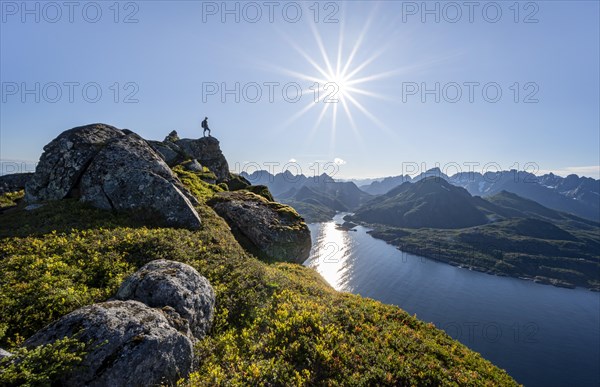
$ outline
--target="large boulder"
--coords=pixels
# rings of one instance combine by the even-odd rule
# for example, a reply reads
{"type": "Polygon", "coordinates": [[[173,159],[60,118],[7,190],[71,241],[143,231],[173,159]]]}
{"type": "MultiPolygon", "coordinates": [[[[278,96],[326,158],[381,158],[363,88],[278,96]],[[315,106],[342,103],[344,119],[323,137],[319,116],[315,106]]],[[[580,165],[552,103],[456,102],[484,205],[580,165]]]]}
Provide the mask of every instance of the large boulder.
{"type": "Polygon", "coordinates": [[[216,138],[208,136],[197,139],[181,139],[174,142],[188,157],[198,160],[200,164],[209,168],[209,170],[215,174],[219,182],[225,181],[229,179],[229,166],[220,148],[219,142],[216,138]]]}
{"type": "Polygon", "coordinates": [[[179,262],[164,260],[154,260],[145,265],[123,282],[115,298],[123,300],[137,300],[149,306],[158,308],[171,307],[184,321],[194,337],[200,339],[206,335],[211,326],[214,313],[215,299],[215,293],[208,280],[190,266],[179,262]]]}
{"type": "Polygon", "coordinates": [[[246,238],[258,250],[259,254],[263,254],[272,259],[302,263],[308,258],[311,247],[311,241],[310,232],[306,224],[293,208],[279,203],[270,201],[263,197],[248,191],[220,192],[208,202],[217,213],[225,219],[237,236],[244,236],[238,240],[246,246],[246,238]]]}
{"type": "Polygon", "coordinates": [[[198,228],[202,223],[193,205],[198,203],[187,191],[182,184],[165,163],[142,138],[135,134],[131,134],[109,142],[101,151],[97,153],[82,177],[80,186],[81,200],[100,208],[121,210],[128,209],[148,209],[163,217],[169,224],[183,226],[191,228],[198,228]]]}
{"type": "Polygon", "coordinates": [[[26,185],[26,200],[31,203],[52,200],[59,200],[71,195],[77,196],[72,190],[76,190],[80,178],[87,166],[108,140],[124,136],[123,132],[116,128],[105,124],[94,124],[71,129],[64,132],[44,147],[44,151],[36,168],[36,172],[26,185]]]}
{"type": "Polygon", "coordinates": [[[189,337],[172,326],[167,317],[160,309],[154,309],[136,301],[110,301],[81,308],[65,316],[39,331],[24,343],[27,348],[51,343],[64,337],[78,337],[81,341],[89,343],[88,350],[80,367],[75,368],[60,381],[62,386],[135,386],[174,385],[178,379],[184,377],[191,371],[193,364],[193,344],[189,337]]]}
{"type": "Polygon", "coordinates": [[[230,173],[229,179],[225,182],[227,186],[229,191],[235,191],[243,189],[249,189],[247,188],[251,186],[251,183],[244,177],[240,175],[232,173],[230,173]]]}
{"type": "Polygon", "coordinates": [[[122,130],[103,124],[94,124],[65,131],[45,147],[35,173],[25,187],[25,196],[28,203],[35,203],[72,197],[104,209],[135,209],[154,213],[170,225],[192,228],[197,228],[202,224],[194,206],[198,202],[187,190],[158,154],[138,135],[128,130],[122,130]]]}

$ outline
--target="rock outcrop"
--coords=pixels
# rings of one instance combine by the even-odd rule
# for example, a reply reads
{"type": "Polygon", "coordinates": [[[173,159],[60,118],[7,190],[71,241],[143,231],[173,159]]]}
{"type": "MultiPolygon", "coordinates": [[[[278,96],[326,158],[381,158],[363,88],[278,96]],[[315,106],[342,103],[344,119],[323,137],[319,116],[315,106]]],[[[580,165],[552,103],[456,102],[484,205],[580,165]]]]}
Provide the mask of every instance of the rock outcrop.
{"type": "MultiPolygon", "coordinates": [[[[208,202],[217,213],[225,219],[236,235],[244,237],[263,254],[272,259],[302,263],[308,258],[311,246],[310,232],[306,224],[293,208],[279,203],[269,201],[263,197],[248,191],[238,191],[234,192],[223,192],[218,194],[208,202]]],[[[239,238],[240,242],[246,246],[245,239],[239,238]]]]}
{"type": "Polygon", "coordinates": [[[24,189],[27,183],[32,177],[34,173],[14,173],[16,174],[11,174],[0,176],[0,194],[11,192],[19,191],[24,189]]]}
{"type": "Polygon", "coordinates": [[[73,370],[61,380],[61,385],[70,386],[90,385],[95,386],[139,386],[174,385],[179,379],[188,375],[194,364],[193,343],[205,336],[211,327],[215,303],[215,294],[210,282],[189,265],[173,261],[155,260],[145,265],[124,281],[116,295],[117,299],[81,308],[59,319],[36,333],[24,343],[27,348],[48,344],[65,337],[75,337],[88,344],[87,352],[81,365],[73,370]]]}
{"type": "Polygon", "coordinates": [[[93,386],[149,386],[163,384],[175,384],[179,378],[184,377],[191,371],[193,363],[193,343],[187,335],[178,331],[169,323],[168,319],[160,309],[154,309],[136,301],[110,301],[81,308],[65,316],[46,327],[27,340],[24,345],[30,347],[51,343],[64,337],[78,337],[81,341],[89,343],[88,352],[84,358],[82,364],[61,380],[61,385],[70,386],[88,385],[93,386]]]}
{"type": "Polygon", "coordinates": [[[184,169],[189,171],[196,172],[202,172],[204,171],[203,167],[196,159],[192,159],[192,160],[188,162],[183,164],[184,169]]]}
{"type": "Polygon", "coordinates": [[[158,153],[168,166],[172,167],[185,161],[187,157],[183,152],[180,147],[175,144],[174,142],[166,140],[162,142],[149,140],[148,142],[151,147],[158,153]]]}
{"type": "Polygon", "coordinates": [[[174,130],[173,130],[166,136],[164,142],[174,142],[179,140],[180,139],[177,132],[174,130]]]}
{"type": "Polygon", "coordinates": [[[196,200],[186,189],[158,154],[140,137],[129,130],[125,131],[103,124],[93,124],[65,131],[45,147],[34,175],[25,186],[26,202],[35,203],[72,197],[104,209],[134,209],[153,212],[170,225],[191,228],[200,228],[201,221],[194,207],[196,200]]]}
{"type": "Polygon", "coordinates": [[[226,181],[226,185],[227,185],[229,191],[235,191],[243,189],[248,189],[251,185],[251,184],[247,179],[240,175],[231,173],[228,181],[226,181]]]}
{"type": "Polygon", "coordinates": [[[229,167],[227,161],[221,151],[219,141],[213,137],[203,137],[198,139],[181,139],[175,142],[186,154],[199,161],[203,166],[207,166],[216,176],[219,182],[229,179],[229,167]]]}
{"type": "Polygon", "coordinates": [[[188,159],[195,159],[202,165],[208,167],[210,171],[216,175],[218,182],[223,182],[229,180],[229,166],[220,148],[219,141],[213,137],[204,137],[197,139],[179,139],[177,132],[173,131],[167,136],[163,142],[155,141],[149,141],[150,145],[160,154],[163,159],[169,166],[173,166],[182,162],[188,159]]]}
{"type": "Polygon", "coordinates": [[[208,280],[190,266],[179,262],[163,260],[155,260],[145,265],[123,282],[115,298],[123,300],[137,300],[149,306],[159,308],[172,307],[185,323],[194,337],[200,339],[206,335],[211,326],[214,312],[215,300],[215,293],[208,280]]]}
{"type": "Polygon", "coordinates": [[[124,136],[123,132],[112,126],[101,124],[95,124],[75,128],[65,131],[44,147],[44,151],[36,168],[36,172],[26,186],[26,200],[31,203],[52,200],[59,200],[69,196],[77,196],[74,192],[77,188],[81,176],[94,157],[109,140],[124,136]]]}
{"type": "Polygon", "coordinates": [[[250,185],[252,186],[247,186],[245,189],[263,197],[269,201],[276,201],[273,197],[270,191],[267,186],[261,185],[250,185]]]}
{"type": "Polygon", "coordinates": [[[148,145],[143,139],[135,134],[131,134],[124,137],[113,140],[97,153],[82,177],[80,186],[81,200],[100,208],[121,210],[130,209],[148,209],[162,216],[168,224],[184,226],[197,229],[201,223],[199,217],[193,206],[197,201],[187,191],[180,181],[163,161],[148,145]]]}

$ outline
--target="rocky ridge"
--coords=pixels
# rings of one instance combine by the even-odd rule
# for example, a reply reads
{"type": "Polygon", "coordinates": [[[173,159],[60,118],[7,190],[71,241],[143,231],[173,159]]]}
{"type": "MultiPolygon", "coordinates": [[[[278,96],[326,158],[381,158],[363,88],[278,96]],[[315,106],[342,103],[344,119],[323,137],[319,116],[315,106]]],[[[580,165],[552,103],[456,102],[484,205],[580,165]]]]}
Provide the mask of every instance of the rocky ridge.
{"type": "Polygon", "coordinates": [[[75,198],[103,209],[128,210],[143,210],[155,213],[170,225],[197,229],[201,224],[200,218],[194,207],[196,200],[187,190],[159,155],[148,145],[146,141],[131,131],[123,131],[111,126],[102,124],[92,124],[65,131],[46,146],[38,164],[35,173],[25,186],[25,198],[28,203],[36,203],[67,198],[75,198]]]}
{"type": "Polygon", "coordinates": [[[230,179],[229,167],[226,159],[221,151],[219,141],[214,137],[204,137],[197,139],[180,139],[176,131],[172,131],[162,142],[156,141],[149,141],[149,143],[161,156],[166,163],[172,167],[185,161],[190,159],[194,160],[201,165],[206,167],[215,174],[217,182],[225,182],[230,179]]]}

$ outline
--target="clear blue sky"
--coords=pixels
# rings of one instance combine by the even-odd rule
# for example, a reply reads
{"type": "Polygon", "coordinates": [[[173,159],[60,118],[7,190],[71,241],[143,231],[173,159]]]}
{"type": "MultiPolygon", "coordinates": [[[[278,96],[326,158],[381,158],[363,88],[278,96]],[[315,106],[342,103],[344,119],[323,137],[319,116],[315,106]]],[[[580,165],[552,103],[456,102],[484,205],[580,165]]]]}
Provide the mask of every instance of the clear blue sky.
{"type": "Polygon", "coordinates": [[[279,163],[276,172],[293,159],[309,174],[308,164],[317,160],[323,168],[335,160],[340,165],[335,177],[371,177],[401,174],[404,163],[425,163],[426,168],[453,163],[494,163],[503,169],[524,168],[526,162],[536,163],[541,171],[572,172],[598,178],[600,137],[599,106],[599,1],[555,1],[521,2],[516,9],[512,2],[480,2],[471,10],[459,2],[461,14],[444,3],[428,2],[429,9],[439,8],[437,15],[422,9],[422,2],[306,2],[238,3],[226,2],[233,13],[227,14],[222,2],[172,1],[106,2],[76,4],[70,9],[58,1],[59,9],[36,2],[1,2],[1,78],[0,159],[38,160],[44,145],[64,130],[87,123],[102,122],[133,130],[148,139],[161,139],[175,128],[183,138],[201,136],[200,123],[205,115],[232,168],[248,163],[279,163]],[[339,87],[337,103],[315,102],[310,87],[315,83],[335,82],[339,87]],[[211,86],[233,88],[239,82],[239,103],[233,94],[206,94],[211,86]],[[281,87],[295,82],[306,92],[294,104],[295,88],[288,88],[285,100],[281,87]],[[423,94],[421,85],[432,90],[439,81],[439,104],[435,94],[423,94]],[[471,103],[466,82],[476,82],[471,103]],[[269,82],[276,82],[273,101],[269,101],[269,82]],[[498,86],[503,93],[499,101],[492,104],[498,86]],[[531,93],[538,103],[523,103],[531,93]],[[255,84],[261,85],[262,96],[256,97],[255,84]],[[94,104],[96,87],[103,93],[94,104]],[[301,4],[303,14],[297,18],[297,4],[301,4]],[[515,82],[520,90],[515,104],[515,82]],[[323,52],[332,66],[328,70],[323,52]],[[457,84],[463,95],[457,99],[457,84]]]}

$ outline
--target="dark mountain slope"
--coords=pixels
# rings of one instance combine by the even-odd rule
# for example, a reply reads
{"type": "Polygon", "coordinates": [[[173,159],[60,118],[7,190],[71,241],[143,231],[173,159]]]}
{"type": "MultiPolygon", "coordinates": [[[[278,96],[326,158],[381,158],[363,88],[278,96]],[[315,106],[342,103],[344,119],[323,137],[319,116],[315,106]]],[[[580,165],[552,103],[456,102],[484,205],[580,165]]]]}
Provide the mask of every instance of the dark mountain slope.
{"type": "Polygon", "coordinates": [[[383,179],[360,187],[364,191],[374,195],[381,195],[405,182],[415,182],[426,177],[433,176],[446,180],[456,186],[463,187],[472,195],[487,197],[506,191],[537,202],[549,208],[564,212],[595,221],[600,223],[600,180],[572,175],[563,178],[552,173],[540,176],[517,170],[481,173],[473,172],[463,172],[455,174],[449,177],[436,167],[414,177],[400,175],[383,179]]]}
{"type": "Polygon", "coordinates": [[[405,183],[382,196],[374,199],[358,209],[352,218],[358,220],[371,223],[378,223],[398,227],[419,228],[423,227],[440,228],[461,228],[484,224],[488,222],[487,216],[477,207],[477,203],[465,189],[453,186],[443,180],[433,177],[428,177],[416,183],[405,183]]]}
{"type": "Polygon", "coordinates": [[[600,288],[600,224],[574,215],[549,209],[536,202],[505,191],[485,199],[478,196],[471,196],[466,190],[451,185],[441,178],[427,178],[415,183],[405,183],[359,208],[349,220],[367,223],[373,228],[372,235],[397,246],[402,250],[445,262],[495,274],[534,278],[538,281],[568,287],[577,285],[596,289],[600,288]]]}
{"type": "Polygon", "coordinates": [[[361,190],[352,182],[338,182],[325,174],[313,177],[307,177],[303,175],[294,175],[287,171],[274,175],[266,171],[258,171],[251,174],[240,174],[254,184],[266,185],[274,195],[275,199],[294,207],[308,222],[328,221],[338,211],[352,211],[372,198],[371,195],[361,190]]]}

